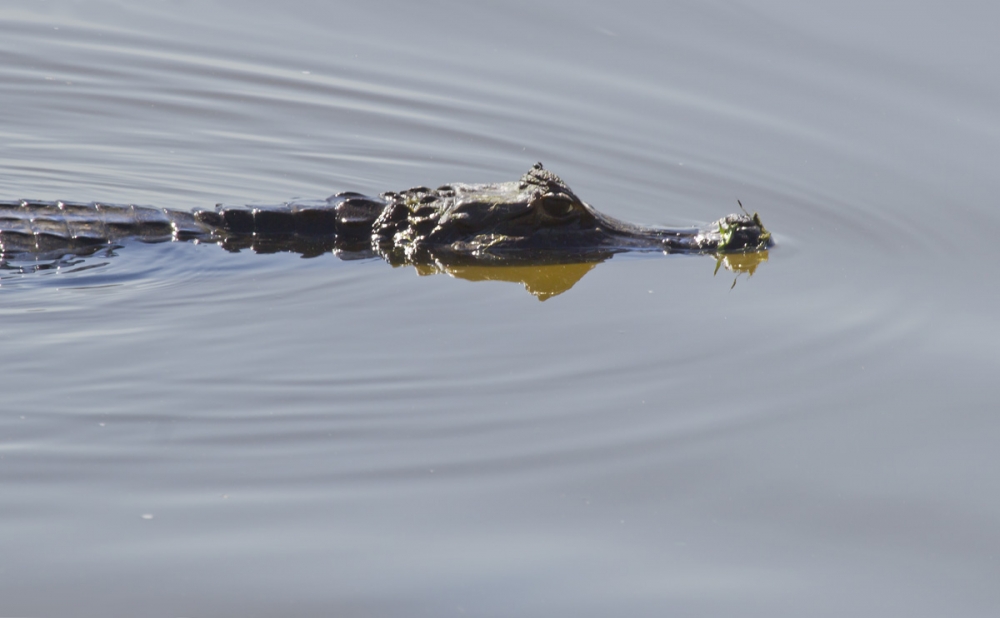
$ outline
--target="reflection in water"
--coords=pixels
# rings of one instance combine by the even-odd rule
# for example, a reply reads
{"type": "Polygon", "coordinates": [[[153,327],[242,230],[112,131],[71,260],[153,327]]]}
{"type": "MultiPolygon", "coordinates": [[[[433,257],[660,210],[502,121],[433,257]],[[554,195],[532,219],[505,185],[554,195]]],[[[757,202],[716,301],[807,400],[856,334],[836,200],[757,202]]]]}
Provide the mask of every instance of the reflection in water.
{"type": "MultiPolygon", "coordinates": [[[[544,301],[567,291],[604,260],[566,264],[525,264],[513,265],[449,264],[441,262],[412,265],[420,276],[443,274],[468,281],[506,281],[523,285],[525,290],[539,300],[544,301]]],[[[110,266],[112,262],[106,258],[117,257],[116,249],[121,249],[122,245],[113,245],[87,256],[71,255],[52,260],[0,260],[0,279],[36,274],[56,273],[69,274],[110,266]]],[[[753,276],[760,264],[767,261],[768,251],[757,251],[749,253],[736,253],[720,254],[716,256],[715,275],[721,267],[737,275],[753,276]]],[[[368,252],[354,258],[373,258],[368,252]]]]}
{"type": "MultiPolygon", "coordinates": [[[[604,260],[580,263],[506,266],[422,264],[414,266],[421,276],[444,273],[453,277],[471,281],[504,281],[522,284],[528,292],[543,301],[569,290],[589,272],[604,260]]],[[[745,274],[749,277],[755,273],[760,264],[768,260],[768,251],[738,254],[721,254],[717,256],[717,262],[714,275],[722,268],[738,275],[745,274]]],[[[731,287],[737,283],[735,278],[731,287]]]]}
{"type": "Polygon", "coordinates": [[[0,254],[0,281],[11,279],[19,279],[25,276],[30,275],[71,274],[100,268],[110,265],[106,258],[112,258],[116,256],[115,251],[121,247],[117,245],[102,245],[85,254],[73,253],[46,260],[6,258],[0,254]]]}
{"type": "Polygon", "coordinates": [[[760,264],[768,260],[768,250],[763,251],[744,253],[718,254],[714,275],[719,272],[720,267],[724,267],[728,271],[735,273],[736,275],[731,286],[731,290],[735,286],[740,274],[746,274],[748,278],[753,276],[760,264]]]}
{"type": "MultiPolygon", "coordinates": [[[[531,294],[542,301],[561,294],[570,289],[606,258],[592,261],[560,264],[485,265],[470,263],[447,263],[442,261],[412,264],[420,276],[443,274],[469,281],[501,281],[521,284],[531,294]]],[[[107,267],[113,263],[106,258],[116,257],[123,245],[110,245],[88,255],[70,255],[50,260],[0,259],[0,279],[17,278],[32,274],[70,274],[107,267]]],[[[745,274],[749,277],[755,273],[760,264],[768,260],[768,250],[745,253],[717,254],[714,275],[722,268],[737,275],[733,282],[734,287],[739,276],[745,274]]],[[[348,255],[338,254],[341,259],[370,259],[375,257],[369,250],[348,255]]]]}
{"type": "Polygon", "coordinates": [[[416,265],[417,274],[424,275],[446,273],[454,277],[471,281],[504,281],[522,284],[528,292],[543,301],[567,291],[600,262],[586,262],[588,263],[517,266],[479,266],[475,265],[455,266],[416,265]]]}

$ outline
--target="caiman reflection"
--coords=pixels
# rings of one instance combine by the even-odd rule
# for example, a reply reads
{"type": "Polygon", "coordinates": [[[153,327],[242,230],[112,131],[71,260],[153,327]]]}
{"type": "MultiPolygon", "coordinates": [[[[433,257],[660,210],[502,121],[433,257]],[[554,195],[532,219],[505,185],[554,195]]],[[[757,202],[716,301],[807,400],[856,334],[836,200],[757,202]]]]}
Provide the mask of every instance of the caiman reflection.
{"type": "Polygon", "coordinates": [[[536,164],[517,181],[481,184],[454,183],[433,189],[418,187],[373,197],[351,192],[340,193],[323,200],[297,200],[274,206],[224,206],[191,212],[132,205],[24,200],[0,203],[0,264],[10,268],[23,259],[36,262],[88,255],[132,240],[142,242],[189,241],[217,244],[230,251],[249,249],[259,253],[294,252],[310,257],[332,252],[343,259],[381,258],[393,265],[413,265],[421,272],[445,272],[465,279],[518,281],[542,299],[566,290],[596,264],[620,252],[635,251],[715,255],[730,271],[751,273],[765,257],[773,240],[756,213],[731,214],[704,227],[681,229],[634,225],[603,214],[581,200],[559,177],[536,164]]]}
{"type": "MultiPolygon", "coordinates": [[[[487,266],[479,265],[416,265],[416,271],[421,275],[446,274],[456,278],[472,281],[500,281],[518,283],[524,286],[525,290],[540,300],[544,301],[569,290],[589,272],[597,266],[600,261],[579,263],[509,266],[491,265],[487,266]]],[[[735,286],[740,275],[752,276],[759,265],[768,260],[768,250],[742,254],[725,254],[718,256],[715,271],[716,275],[722,269],[735,275],[731,287],[735,286]]]]}

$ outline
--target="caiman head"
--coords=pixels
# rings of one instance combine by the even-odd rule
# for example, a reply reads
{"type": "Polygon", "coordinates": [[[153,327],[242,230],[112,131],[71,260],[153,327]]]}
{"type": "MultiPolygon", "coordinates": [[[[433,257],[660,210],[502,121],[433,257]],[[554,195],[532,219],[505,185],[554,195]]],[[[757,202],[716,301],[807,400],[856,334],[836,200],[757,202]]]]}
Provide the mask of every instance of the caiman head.
{"type": "Polygon", "coordinates": [[[756,214],[731,215],[704,229],[670,229],[633,225],[605,215],[584,202],[556,175],[544,169],[539,162],[517,182],[469,185],[453,184],[433,190],[421,187],[382,196],[389,204],[375,223],[372,242],[393,262],[412,262],[430,259],[484,263],[517,261],[563,263],[603,259],[623,250],[657,250],[666,252],[709,253],[749,252],[767,249],[772,240],[756,214]]]}

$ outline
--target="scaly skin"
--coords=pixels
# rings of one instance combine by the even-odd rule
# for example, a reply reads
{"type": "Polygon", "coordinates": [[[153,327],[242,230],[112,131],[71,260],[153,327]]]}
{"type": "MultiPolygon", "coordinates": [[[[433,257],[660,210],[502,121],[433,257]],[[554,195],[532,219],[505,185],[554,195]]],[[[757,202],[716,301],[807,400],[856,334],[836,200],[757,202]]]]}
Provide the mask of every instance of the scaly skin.
{"type": "Polygon", "coordinates": [[[259,252],[293,251],[308,256],[333,251],[346,258],[381,257],[394,264],[485,265],[551,264],[598,261],[624,251],[661,251],[667,253],[722,254],[763,252],[772,245],[772,238],[756,214],[732,214],[704,228],[674,229],[633,225],[604,215],[579,199],[561,179],[537,164],[517,182],[448,185],[433,189],[421,187],[369,197],[354,193],[341,193],[324,200],[294,201],[271,207],[226,207],[188,212],[139,206],[96,203],[20,201],[0,203],[0,257],[52,258],[68,255],[86,255],[129,239],[144,242],[185,241],[214,242],[230,250],[249,248],[259,252]]]}

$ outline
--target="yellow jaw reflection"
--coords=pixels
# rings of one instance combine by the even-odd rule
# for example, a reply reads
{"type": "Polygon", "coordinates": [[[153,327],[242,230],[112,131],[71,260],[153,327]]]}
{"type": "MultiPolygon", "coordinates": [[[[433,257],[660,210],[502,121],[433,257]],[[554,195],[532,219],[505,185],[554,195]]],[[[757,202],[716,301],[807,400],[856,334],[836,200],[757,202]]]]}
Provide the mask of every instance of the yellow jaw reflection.
{"type": "Polygon", "coordinates": [[[527,291],[542,301],[567,291],[600,262],[522,266],[451,266],[417,265],[416,269],[419,275],[428,275],[444,272],[454,277],[472,281],[503,281],[521,283],[527,291]]]}
{"type": "MultiPolygon", "coordinates": [[[[601,262],[565,264],[509,266],[444,265],[436,264],[415,265],[416,272],[422,276],[445,273],[453,277],[471,281],[504,281],[522,284],[528,292],[543,301],[569,290],[585,275],[601,262]]],[[[717,255],[716,274],[721,267],[738,275],[745,274],[752,276],[760,264],[768,260],[768,251],[759,251],[750,253],[717,255]]]]}
{"type": "Polygon", "coordinates": [[[736,274],[731,289],[735,287],[739,274],[747,274],[748,278],[752,276],[760,264],[768,260],[768,250],[754,252],[744,253],[718,254],[715,270],[713,274],[717,274],[720,268],[723,267],[727,270],[736,274]]]}
{"type": "Polygon", "coordinates": [[[768,250],[754,252],[722,254],[717,255],[717,261],[715,273],[718,273],[720,267],[724,267],[728,271],[738,274],[746,273],[748,276],[752,276],[760,264],[768,260],[768,250]]]}

